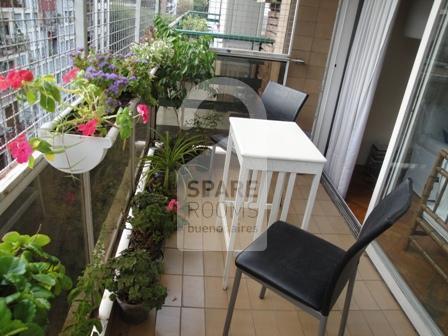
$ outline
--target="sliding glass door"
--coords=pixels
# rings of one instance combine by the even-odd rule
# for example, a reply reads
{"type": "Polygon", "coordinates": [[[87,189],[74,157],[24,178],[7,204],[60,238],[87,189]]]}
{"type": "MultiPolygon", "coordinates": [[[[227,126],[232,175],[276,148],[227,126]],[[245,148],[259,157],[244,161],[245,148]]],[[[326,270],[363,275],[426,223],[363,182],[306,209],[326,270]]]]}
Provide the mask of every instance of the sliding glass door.
{"type": "Polygon", "coordinates": [[[410,211],[390,230],[378,240],[378,244],[388,261],[398,273],[402,285],[409,289],[424,309],[424,313],[429,315],[443,334],[448,334],[448,152],[448,1],[436,1],[424,37],[426,45],[421,50],[412,74],[389,149],[370,208],[393,189],[404,179],[409,178],[413,180],[414,195],[410,211]]]}

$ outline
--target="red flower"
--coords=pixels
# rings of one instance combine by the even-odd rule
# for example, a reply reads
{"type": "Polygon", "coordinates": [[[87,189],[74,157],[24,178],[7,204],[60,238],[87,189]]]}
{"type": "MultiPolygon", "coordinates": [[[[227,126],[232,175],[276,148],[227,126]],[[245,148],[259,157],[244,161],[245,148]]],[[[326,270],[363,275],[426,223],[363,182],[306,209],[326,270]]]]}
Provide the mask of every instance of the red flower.
{"type": "Polygon", "coordinates": [[[144,104],[141,104],[137,105],[137,111],[140,115],[142,117],[144,125],[145,124],[147,124],[150,115],[150,111],[148,106],[144,104]]]}
{"type": "Polygon", "coordinates": [[[5,77],[0,75],[0,91],[4,91],[8,89],[10,86],[8,81],[5,77]]]}
{"type": "Polygon", "coordinates": [[[22,81],[28,82],[33,81],[34,77],[32,72],[29,70],[19,70],[19,76],[21,77],[22,81]]]}
{"type": "Polygon", "coordinates": [[[27,82],[32,81],[34,77],[33,76],[32,72],[28,70],[17,70],[11,69],[8,73],[6,77],[6,80],[9,86],[16,90],[21,88],[23,84],[23,82],[27,82]]]}
{"type": "Polygon", "coordinates": [[[72,69],[65,74],[64,74],[62,78],[64,83],[68,83],[75,79],[79,71],[79,68],[75,67],[72,68],[72,69]]]}
{"type": "Polygon", "coordinates": [[[32,154],[33,150],[31,146],[28,142],[24,134],[22,134],[14,140],[10,142],[7,146],[9,151],[13,158],[17,160],[18,163],[23,163],[27,162],[29,158],[32,154]]]}
{"type": "Polygon", "coordinates": [[[178,207],[178,201],[175,199],[171,199],[168,203],[166,207],[166,210],[172,212],[176,212],[178,207]]]}
{"type": "Polygon", "coordinates": [[[84,124],[82,124],[78,126],[78,130],[85,136],[91,136],[95,133],[97,125],[97,120],[95,119],[93,119],[84,124]]]}

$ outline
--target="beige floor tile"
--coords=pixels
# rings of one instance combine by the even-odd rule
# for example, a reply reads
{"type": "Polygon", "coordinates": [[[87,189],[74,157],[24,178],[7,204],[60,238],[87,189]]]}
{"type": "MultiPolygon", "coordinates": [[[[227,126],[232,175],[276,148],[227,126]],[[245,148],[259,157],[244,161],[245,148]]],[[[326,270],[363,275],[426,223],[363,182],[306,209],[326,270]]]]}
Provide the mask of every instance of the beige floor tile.
{"type": "Polygon", "coordinates": [[[372,295],[363,281],[356,281],[355,283],[352,300],[356,302],[357,306],[362,310],[379,310],[379,307],[372,295]]]}
{"type": "MultiPolygon", "coordinates": [[[[341,319],[342,313],[341,311],[332,311],[329,316],[328,318],[327,325],[327,332],[326,332],[328,336],[337,336],[339,333],[341,319]]],[[[351,336],[350,330],[346,330],[344,336],[351,336]]]]}
{"type": "Polygon", "coordinates": [[[275,316],[275,311],[270,310],[268,311],[263,311],[260,310],[252,312],[252,316],[255,329],[256,336],[276,336],[280,335],[278,331],[275,316]]]}
{"type": "Polygon", "coordinates": [[[318,331],[319,323],[318,319],[315,318],[306,312],[300,311],[298,313],[300,324],[301,322],[302,329],[305,336],[313,336],[317,335],[318,331]]]}
{"type": "MultiPolygon", "coordinates": [[[[205,277],[205,306],[208,308],[227,308],[228,302],[228,295],[227,291],[222,289],[222,277],[205,277]]],[[[231,281],[234,279],[228,279],[231,281]]]]}
{"type": "Polygon", "coordinates": [[[333,203],[332,201],[328,200],[318,200],[316,203],[318,204],[318,208],[322,211],[322,214],[326,216],[340,216],[340,212],[339,211],[333,203]]]}
{"type": "Polygon", "coordinates": [[[221,336],[223,332],[223,330],[226,314],[226,309],[206,309],[205,312],[205,317],[206,325],[205,329],[206,333],[207,336],[221,336]]]}
{"type": "Polygon", "coordinates": [[[168,275],[164,274],[161,278],[162,283],[167,289],[168,294],[165,302],[165,306],[174,306],[178,307],[182,304],[181,300],[182,296],[182,275],[168,275]]]}
{"type": "Polygon", "coordinates": [[[204,285],[204,278],[199,276],[183,276],[182,305],[184,307],[200,307],[200,308],[204,307],[205,300],[204,299],[204,294],[205,290],[204,285]]]}
{"type": "Polygon", "coordinates": [[[347,324],[347,328],[352,336],[373,336],[373,334],[362,311],[350,311],[348,317],[347,324]]]}
{"type": "Polygon", "coordinates": [[[363,281],[371,293],[381,310],[398,310],[399,306],[389,290],[383,282],[378,280],[379,281],[363,281]]]}
{"type": "Polygon", "coordinates": [[[204,259],[204,275],[209,276],[221,276],[223,275],[224,265],[224,261],[222,252],[217,252],[207,251],[203,253],[204,259]]]}
{"type": "Polygon", "coordinates": [[[267,310],[272,309],[273,305],[273,296],[271,295],[267,295],[264,299],[260,299],[259,296],[261,285],[253,280],[251,279],[246,279],[246,281],[251,308],[255,310],[258,309],[258,310],[262,309],[267,310]]]}
{"type": "Polygon", "coordinates": [[[164,251],[164,273],[166,274],[181,275],[183,271],[183,252],[175,248],[166,248],[164,251]]]}
{"type": "Polygon", "coordinates": [[[408,319],[401,310],[383,311],[390,325],[394,331],[397,336],[412,336],[417,335],[415,330],[412,326],[408,319]]]}
{"type": "Polygon", "coordinates": [[[256,335],[251,312],[247,310],[235,310],[234,312],[230,329],[230,335],[235,336],[254,336],[256,335]]]}
{"type": "MultiPolygon", "coordinates": [[[[242,278],[240,282],[237,299],[235,305],[236,309],[251,309],[251,307],[248,290],[247,287],[247,279],[243,278],[242,278]]],[[[233,285],[233,281],[229,281],[229,285],[227,290],[229,302],[231,296],[233,285]]]]}
{"type": "Polygon", "coordinates": [[[358,278],[361,280],[381,280],[380,276],[371,262],[368,257],[364,256],[360,257],[360,262],[358,268],[358,278]]]}
{"type": "Polygon", "coordinates": [[[273,313],[275,314],[276,325],[279,335],[284,336],[303,336],[304,334],[299,319],[298,315],[296,311],[277,311],[273,313]]]}
{"type": "Polygon", "coordinates": [[[205,310],[197,308],[182,308],[181,313],[181,336],[205,336],[205,310]]]}
{"type": "Polygon", "coordinates": [[[374,336],[396,336],[393,330],[382,311],[362,311],[365,317],[374,336]]]}
{"type": "Polygon", "coordinates": [[[183,254],[183,274],[186,275],[203,276],[204,272],[204,263],[203,252],[199,251],[185,251],[183,254]]]}
{"type": "Polygon", "coordinates": [[[180,307],[164,307],[157,312],[156,327],[156,336],[180,336],[180,307]]]}

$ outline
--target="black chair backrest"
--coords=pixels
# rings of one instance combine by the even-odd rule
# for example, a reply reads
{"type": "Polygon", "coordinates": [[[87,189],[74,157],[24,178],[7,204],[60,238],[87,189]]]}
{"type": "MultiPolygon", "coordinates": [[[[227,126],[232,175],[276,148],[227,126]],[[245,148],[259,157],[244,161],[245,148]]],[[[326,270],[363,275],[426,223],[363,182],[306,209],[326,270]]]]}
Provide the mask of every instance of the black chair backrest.
{"type": "Polygon", "coordinates": [[[261,97],[266,111],[266,118],[269,120],[292,121],[296,120],[299,112],[308,98],[308,94],[279,84],[270,80],[261,97]]]}
{"type": "Polygon", "coordinates": [[[363,226],[356,242],[348,249],[334,274],[326,293],[325,301],[321,313],[328,314],[349,279],[357,269],[360,257],[366,248],[370,243],[393,225],[410,207],[412,194],[412,181],[409,178],[400,184],[397,188],[378,203],[366,220],[363,226]]]}

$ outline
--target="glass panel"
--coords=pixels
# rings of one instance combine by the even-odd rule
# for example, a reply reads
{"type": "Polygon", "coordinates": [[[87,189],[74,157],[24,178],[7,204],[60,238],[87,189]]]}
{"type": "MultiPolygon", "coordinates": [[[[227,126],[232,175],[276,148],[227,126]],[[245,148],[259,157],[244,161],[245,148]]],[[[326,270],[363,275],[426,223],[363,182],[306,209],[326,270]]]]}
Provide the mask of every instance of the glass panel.
{"type": "Polygon", "coordinates": [[[405,178],[412,178],[414,192],[411,210],[390,230],[385,233],[379,240],[380,245],[408,285],[444,333],[448,333],[448,258],[448,228],[447,224],[448,206],[447,170],[448,166],[448,114],[446,108],[448,104],[448,59],[447,2],[444,1],[436,23],[436,28],[421,71],[416,94],[404,121],[404,125],[385,184],[384,195],[405,178]]]}
{"type": "MultiPolygon", "coordinates": [[[[39,232],[47,235],[51,238],[51,242],[46,251],[58,257],[66,267],[67,274],[74,280],[78,277],[85,266],[85,261],[83,232],[81,208],[80,185],[79,180],[51,167],[47,166],[31,184],[21,193],[7,210],[0,215],[0,237],[10,231],[17,231],[23,234],[33,234],[39,232]]],[[[48,318],[50,322],[47,333],[49,335],[57,335],[64,322],[68,308],[65,292],[52,302],[52,308],[48,318]]]]}

